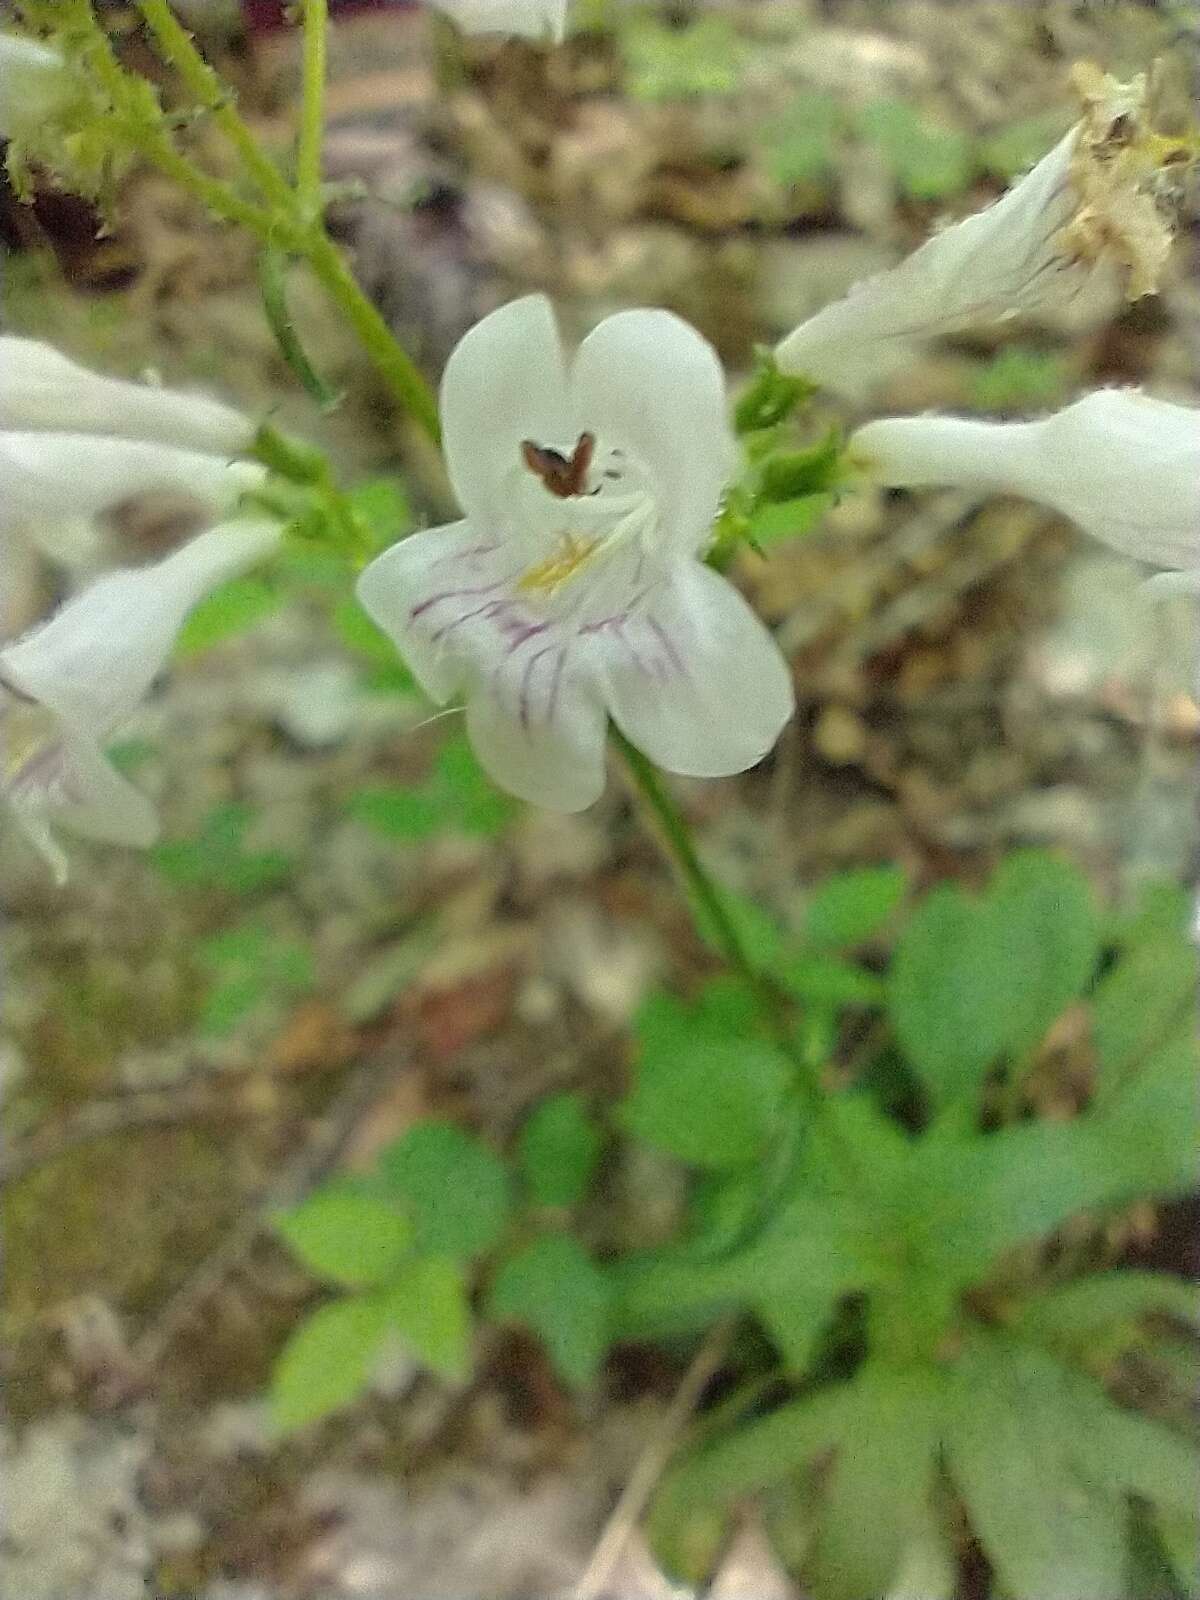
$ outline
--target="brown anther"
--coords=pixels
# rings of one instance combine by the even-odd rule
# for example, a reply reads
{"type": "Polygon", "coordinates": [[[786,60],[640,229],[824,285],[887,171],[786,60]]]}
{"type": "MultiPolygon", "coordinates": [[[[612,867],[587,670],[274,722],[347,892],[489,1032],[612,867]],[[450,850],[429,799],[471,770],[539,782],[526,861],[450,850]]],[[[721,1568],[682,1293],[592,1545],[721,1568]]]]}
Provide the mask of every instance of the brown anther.
{"type": "Polygon", "coordinates": [[[521,441],[522,459],[529,470],[537,476],[552,495],[563,499],[577,496],[583,492],[593,457],[595,445],[595,436],[586,432],[581,434],[569,459],[555,449],[541,446],[530,440],[521,441]]]}

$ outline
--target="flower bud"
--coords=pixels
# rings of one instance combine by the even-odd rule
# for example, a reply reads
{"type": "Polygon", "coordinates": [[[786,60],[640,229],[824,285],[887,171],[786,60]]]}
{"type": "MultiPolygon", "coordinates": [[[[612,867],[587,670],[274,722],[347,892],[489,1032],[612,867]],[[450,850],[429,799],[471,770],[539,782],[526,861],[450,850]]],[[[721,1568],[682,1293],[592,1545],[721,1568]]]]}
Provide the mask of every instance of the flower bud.
{"type": "Polygon", "coordinates": [[[113,437],[151,441],[194,450],[233,456],[250,448],[256,426],[239,412],[214,400],[104,376],[79,365],[47,343],[7,334],[0,337],[0,431],[46,430],[104,434],[113,437]]]}
{"type": "Polygon", "coordinates": [[[464,32],[505,34],[543,40],[559,41],[565,36],[568,0],[431,0],[435,6],[449,15],[464,32]]]}
{"type": "Polygon", "coordinates": [[[849,457],[883,485],[910,487],[949,485],[1019,495],[1046,504],[1116,551],[1162,568],[1193,572],[1200,568],[1200,410],[1154,399],[1132,390],[1099,390],[1042,419],[1023,423],[999,423],[940,416],[908,417],[874,421],[855,431],[849,442],[849,457]]]}
{"type": "Polygon", "coordinates": [[[53,51],[33,41],[12,34],[0,33],[0,138],[10,138],[58,113],[71,99],[73,92],[69,74],[63,59],[53,51]]]}

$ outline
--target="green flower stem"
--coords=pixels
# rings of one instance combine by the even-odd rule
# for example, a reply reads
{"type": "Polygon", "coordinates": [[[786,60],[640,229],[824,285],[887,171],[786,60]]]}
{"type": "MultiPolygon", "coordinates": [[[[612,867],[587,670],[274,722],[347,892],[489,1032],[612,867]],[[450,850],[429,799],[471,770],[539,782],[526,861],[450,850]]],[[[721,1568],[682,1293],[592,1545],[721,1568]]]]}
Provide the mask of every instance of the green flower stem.
{"type": "Polygon", "coordinates": [[[190,34],[176,18],[167,0],[136,0],[137,8],[153,34],[164,61],[175,68],[188,90],[205,109],[236,151],[245,173],[255,182],[265,197],[287,215],[293,211],[294,196],[290,185],[237,112],[228,87],[200,53],[190,34]]]}
{"type": "Polygon", "coordinates": [[[328,9],[327,0],[304,0],[304,37],[302,114],[297,153],[297,197],[304,215],[314,221],[321,216],[322,149],[326,86],[328,9]]]}
{"type": "MultiPolygon", "coordinates": [[[[794,1069],[796,1088],[808,1112],[823,1128],[828,1127],[827,1099],[813,1063],[798,1045],[785,1012],[783,1001],[768,977],[756,968],[717,888],[700,859],[687,824],[669,794],[655,766],[615,728],[612,735],[643,801],[658,823],[664,843],[694,901],[710,925],[731,968],[744,980],[794,1069]]],[[[831,1129],[831,1141],[838,1136],[831,1129]]]]}
{"type": "Polygon", "coordinates": [[[395,337],[381,313],[357,282],[344,257],[321,227],[313,231],[299,251],[321,284],[337,303],[355,330],[373,363],[403,406],[414,418],[433,443],[440,445],[441,433],[437,401],[427,380],[395,337]]]}

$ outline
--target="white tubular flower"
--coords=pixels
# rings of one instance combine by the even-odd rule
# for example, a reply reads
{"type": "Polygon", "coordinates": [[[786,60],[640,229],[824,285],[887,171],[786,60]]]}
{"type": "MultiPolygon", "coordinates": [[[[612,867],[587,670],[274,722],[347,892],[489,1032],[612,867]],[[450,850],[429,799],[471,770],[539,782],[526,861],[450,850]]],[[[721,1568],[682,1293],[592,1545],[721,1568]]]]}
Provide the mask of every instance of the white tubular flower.
{"type": "Polygon", "coordinates": [[[0,137],[9,138],[58,113],[74,94],[69,75],[62,58],[53,51],[31,40],[0,32],[0,137]]]}
{"type": "Polygon", "coordinates": [[[151,803],[113,768],[103,754],[104,744],[139,704],[166,663],[178,631],[192,608],[218,584],[257,563],[277,545],[282,530],[273,523],[244,521],[211,528],[157,564],[105,576],[68,603],[48,621],[0,651],[0,735],[4,759],[3,790],[25,830],[50,863],[59,882],[66,878],[66,860],[51,831],[52,822],[106,842],[145,847],[157,836],[157,819],[151,803]]]}
{"type": "Polygon", "coordinates": [[[465,33],[498,33],[541,40],[561,41],[565,35],[568,0],[431,0],[432,4],[449,15],[465,33]]]}
{"type": "Polygon", "coordinates": [[[219,514],[233,509],[239,497],[264,479],[265,469],[253,463],[227,461],[221,457],[148,442],[77,434],[0,432],[0,527],[95,516],[111,509],[139,493],[168,488],[195,496],[219,514]]]}
{"type": "Polygon", "coordinates": [[[465,520],[410,536],[383,554],[362,574],[357,592],[366,610],[391,637],[429,695],[440,703],[465,693],[467,730],[476,753],[497,784],[530,801],[566,812],[591,805],[603,789],[606,712],[632,742],[669,771],[696,776],[725,776],[755,765],[771,748],[794,706],[790,672],[767,630],[735,588],[699,561],[735,460],[720,365],[711,347],[689,326],[665,311],[630,311],[607,318],[585,339],[568,371],[548,300],[532,295],[507,305],[473,328],[453,351],[442,382],[441,405],[448,468],[465,520]]]}
{"type": "Polygon", "coordinates": [[[1154,399],[1131,390],[1100,390],[1043,419],[1022,423],[998,423],[937,416],[885,419],[866,424],[849,439],[849,456],[881,484],[907,487],[949,485],[1019,495],[1046,504],[1116,551],[1159,567],[1192,573],[1200,569],[1200,410],[1154,399]]]}
{"type": "Polygon", "coordinates": [[[1170,250],[1172,231],[1161,205],[1165,173],[1188,154],[1188,142],[1159,136],[1148,127],[1145,114],[1146,84],[1142,76],[1126,86],[1086,65],[1076,68],[1072,80],[1084,103],[1084,116],[1034,168],[991,206],[938,233],[896,267],[856,286],[848,296],[816,313],[780,343],[776,353],[780,369],[838,387],[839,370],[851,360],[860,363],[873,346],[882,353],[905,339],[932,336],[1028,310],[1074,295],[1097,268],[1115,269],[1129,300],[1153,292],[1170,250]]]}
{"type": "Polygon", "coordinates": [[[157,442],[187,449],[234,455],[249,449],[256,429],[248,418],[217,401],[103,376],[75,363],[48,343],[7,334],[0,337],[0,431],[59,430],[157,442]]]}

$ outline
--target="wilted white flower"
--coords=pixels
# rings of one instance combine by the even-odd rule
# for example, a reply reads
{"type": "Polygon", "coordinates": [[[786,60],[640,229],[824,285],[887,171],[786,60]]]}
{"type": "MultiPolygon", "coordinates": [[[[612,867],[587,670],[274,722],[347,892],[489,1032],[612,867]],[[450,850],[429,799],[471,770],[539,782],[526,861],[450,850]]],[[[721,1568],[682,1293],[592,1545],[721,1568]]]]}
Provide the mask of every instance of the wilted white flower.
{"type": "Polygon", "coordinates": [[[1016,494],[1048,505],[1114,550],[1155,566],[1195,574],[1200,570],[1200,410],[1154,399],[1132,390],[1099,390],[1044,418],[1030,422],[1000,423],[939,416],[905,417],[874,421],[858,429],[849,439],[849,456],[881,484],[910,487],[947,485],[1016,494]]]}
{"type": "Polygon", "coordinates": [[[1172,231],[1163,207],[1164,173],[1190,153],[1188,141],[1160,136],[1147,126],[1145,78],[1124,85],[1085,64],[1076,68],[1072,78],[1085,107],[1083,117],[1035,167],[991,206],[941,231],[893,269],[868,280],[800,325],[776,349],[780,369],[837,387],[841,368],[887,353],[903,340],[942,333],[1036,307],[1075,294],[1097,268],[1115,270],[1129,300],[1154,291],[1170,250],[1172,231]]]}
{"type": "Polygon", "coordinates": [[[430,0],[436,7],[449,15],[464,32],[496,33],[560,41],[565,35],[568,0],[430,0]]]}
{"type": "Polygon", "coordinates": [[[392,638],[426,691],[439,703],[465,694],[468,735],[483,764],[499,784],[526,799],[566,812],[590,805],[602,792],[607,714],[633,743],[670,771],[697,776],[723,776],[754,766],[772,746],[793,707],[791,676],[769,633],[734,587],[700,561],[735,457],[719,362],[709,344],[666,311],[629,311],[607,318],[584,340],[568,370],[548,300],[532,295],[507,305],[473,328],[453,351],[442,382],[441,405],[449,473],[466,519],[411,536],[384,553],[361,576],[358,593],[366,610],[392,638]]]}
{"type": "Polygon", "coordinates": [[[165,664],[179,629],[192,608],[217,585],[258,562],[277,545],[281,530],[274,523],[242,521],[209,529],[157,564],[105,576],[68,603],[48,621],[0,651],[0,747],[3,753],[3,790],[25,830],[63,881],[67,862],[51,831],[54,823],[103,841],[145,847],[157,834],[154,806],[105,759],[104,745],[138,705],[165,664]]]}
{"type": "Polygon", "coordinates": [[[6,433],[0,433],[0,527],[94,516],[110,510],[139,493],[163,489],[178,490],[206,503],[217,516],[232,509],[240,496],[264,480],[265,470],[254,463],[228,461],[222,457],[148,442],[69,433],[6,433]]]}
{"type": "Polygon", "coordinates": [[[100,434],[118,438],[153,441],[187,449],[233,455],[249,449],[255,435],[255,424],[234,409],[210,399],[99,375],[78,364],[47,343],[7,334],[0,337],[0,432],[37,430],[100,434]]]}
{"type": "Polygon", "coordinates": [[[0,137],[8,138],[19,134],[58,112],[71,98],[73,90],[69,74],[61,57],[53,51],[31,40],[0,32],[0,137]]]}

